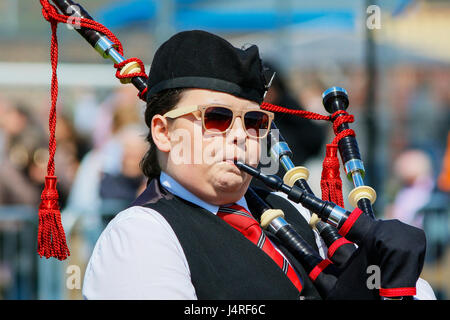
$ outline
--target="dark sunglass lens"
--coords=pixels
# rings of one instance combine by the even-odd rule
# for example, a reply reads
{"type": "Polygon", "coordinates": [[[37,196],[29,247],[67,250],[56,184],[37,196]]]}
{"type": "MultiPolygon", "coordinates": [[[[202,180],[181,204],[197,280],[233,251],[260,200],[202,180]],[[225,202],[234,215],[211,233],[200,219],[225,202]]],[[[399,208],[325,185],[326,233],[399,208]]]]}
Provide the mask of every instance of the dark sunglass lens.
{"type": "Polygon", "coordinates": [[[204,122],[206,130],[217,130],[222,132],[227,130],[231,124],[233,116],[233,112],[229,109],[221,107],[209,107],[205,110],[204,117],[204,122]]]}
{"type": "Polygon", "coordinates": [[[250,135],[258,137],[261,136],[265,135],[265,134],[268,129],[269,125],[269,116],[266,114],[262,112],[258,111],[250,111],[252,112],[247,112],[244,117],[244,121],[246,130],[248,131],[250,135]]]}

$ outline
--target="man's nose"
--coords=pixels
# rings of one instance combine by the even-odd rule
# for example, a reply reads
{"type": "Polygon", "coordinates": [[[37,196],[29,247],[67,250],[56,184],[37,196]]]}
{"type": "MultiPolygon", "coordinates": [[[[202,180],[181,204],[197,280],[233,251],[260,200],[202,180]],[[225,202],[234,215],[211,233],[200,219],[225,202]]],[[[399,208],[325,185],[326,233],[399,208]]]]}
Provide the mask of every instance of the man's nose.
{"type": "Polygon", "coordinates": [[[232,127],[231,128],[228,135],[227,136],[227,140],[229,140],[237,144],[245,142],[245,141],[247,137],[247,133],[245,132],[245,128],[244,128],[242,119],[239,115],[238,117],[236,117],[232,127]]]}

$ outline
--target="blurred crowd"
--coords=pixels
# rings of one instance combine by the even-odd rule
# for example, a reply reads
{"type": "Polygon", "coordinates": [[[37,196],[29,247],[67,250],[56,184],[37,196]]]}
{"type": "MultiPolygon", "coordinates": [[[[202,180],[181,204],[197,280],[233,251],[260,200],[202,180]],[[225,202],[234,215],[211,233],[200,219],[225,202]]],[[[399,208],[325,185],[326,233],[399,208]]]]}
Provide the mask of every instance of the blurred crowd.
{"type": "MultiPolygon", "coordinates": [[[[118,212],[127,206],[146,185],[139,164],[147,148],[142,117],[143,109],[133,88],[123,87],[112,92],[108,99],[99,103],[89,90],[84,91],[73,107],[67,110],[63,102],[57,109],[55,172],[59,182],[57,186],[64,227],[66,218],[78,220],[83,217],[100,219],[94,225],[94,234],[89,227],[85,235],[90,240],[87,247],[91,250],[101,231],[113,214],[118,212]]],[[[0,99],[0,245],[3,250],[0,254],[0,298],[16,298],[21,293],[15,292],[13,296],[6,294],[9,287],[13,286],[20,276],[14,269],[24,252],[15,252],[31,247],[26,253],[36,256],[36,237],[31,238],[32,243],[18,243],[16,236],[2,236],[11,231],[11,221],[15,217],[8,213],[15,211],[34,212],[36,220],[32,227],[37,230],[37,211],[47,172],[48,155],[48,105],[42,108],[37,104],[27,105],[7,98],[4,94],[0,99]]],[[[17,217],[18,232],[30,232],[20,221],[21,217],[17,217]]]]}
{"type": "MultiPolygon", "coordinates": [[[[429,249],[427,260],[430,264],[437,263],[449,255],[449,237],[448,228],[450,177],[450,70],[418,68],[407,66],[388,71],[379,90],[379,108],[376,112],[381,142],[385,149],[374,161],[382,159],[378,167],[384,171],[382,184],[377,192],[385,205],[376,213],[379,217],[400,220],[426,230],[429,249]]],[[[147,132],[143,119],[144,103],[137,98],[135,88],[130,85],[112,90],[104,99],[93,90],[78,91],[69,107],[62,95],[57,113],[55,165],[62,211],[89,221],[101,217],[96,230],[83,233],[89,244],[84,258],[88,257],[99,233],[113,215],[129,205],[147,184],[140,170],[140,162],[148,146],[144,139],[147,132]]],[[[37,209],[47,169],[48,153],[48,105],[41,106],[0,94],[0,207],[2,212],[15,205],[26,205],[37,209]]],[[[327,124],[313,122],[286,115],[277,115],[275,121],[294,152],[294,164],[299,165],[310,164],[319,168],[324,154],[324,144],[331,142],[332,132],[327,124]]],[[[321,97],[326,81],[318,75],[306,77],[300,87],[292,85],[291,78],[279,72],[266,101],[283,106],[322,113],[321,97]]],[[[363,73],[359,70],[349,70],[346,86],[352,105],[351,113],[357,118],[363,116],[366,90],[363,73]]],[[[5,293],[14,282],[6,260],[10,258],[0,253],[0,298],[9,296],[5,293]]],[[[0,248],[8,245],[1,235],[9,226],[0,216],[0,248]]],[[[368,134],[362,123],[354,123],[353,127],[361,138],[368,134]]],[[[443,283],[441,297],[450,298],[450,288],[443,283]]],[[[313,170],[310,179],[321,179],[313,170]]],[[[88,230],[91,223],[83,223],[82,230],[88,230]]],[[[441,284],[430,282],[434,289],[441,284]]]]}
{"type": "MultiPolygon", "coordinates": [[[[102,198],[118,198],[126,200],[134,199],[137,191],[142,185],[142,176],[139,170],[139,162],[146,150],[144,138],[145,132],[142,127],[142,105],[139,105],[134,93],[129,86],[117,90],[105,101],[97,105],[92,105],[91,96],[86,95],[76,103],[71,114],[60,105],[57,112],[55,168],[58,181],[59,202],[62,208],[66,207],[72,194],[77,180],[82,170],[87,170],[85,162],[95,154],[100,154],[96,164],[99,171],[99,189],[98,196],[102,198]],[[116,179],[121,181],[116,183],[116,179]]],[[[48,120],[45,110],[40,110],[11,101],[4,96],[0,99],[0,154],[1,158],[0,181],[0,201],[1,205],[24,204],[35,206],[39,202],[45,175],[47,174],[48,150],[48,120]]],[[[92,183],[93,175],[76,184],[76,188],[84,188],[92,183]]],[[[90,163],[91,169],[95,165],[90,163]]]]}

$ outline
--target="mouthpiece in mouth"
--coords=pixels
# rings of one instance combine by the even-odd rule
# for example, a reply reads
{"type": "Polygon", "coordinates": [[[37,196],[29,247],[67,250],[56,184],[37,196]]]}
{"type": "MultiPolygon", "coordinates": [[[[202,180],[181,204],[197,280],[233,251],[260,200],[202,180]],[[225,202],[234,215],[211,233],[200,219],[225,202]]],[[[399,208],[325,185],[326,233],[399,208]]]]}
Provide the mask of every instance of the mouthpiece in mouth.
{"type": "Polygon", "coordinates": [[[239,169],[243,169],[242,168],[244,164],[238,160],[237,161],[235,158],[234,163],[239,169]]]}
{"type": "Polygon", "coordinates": [[[283,184],[283,182],[281,178],[275,175],[271,175],[269,176],[264,174],[258,169],[236,160],[235,165],[242,171],[252,176],[266,184],[270,188],[276,191],[288,192],[289,193],[291,189],[289,186],[283,184]]]}
{"type": "Polygon", "coordinates": [[[261,174],[259,170],[248,165],[238,160],[234,160],[234,164],[242,171],[251,175],[257,178],[261,176],[261,174]]]}

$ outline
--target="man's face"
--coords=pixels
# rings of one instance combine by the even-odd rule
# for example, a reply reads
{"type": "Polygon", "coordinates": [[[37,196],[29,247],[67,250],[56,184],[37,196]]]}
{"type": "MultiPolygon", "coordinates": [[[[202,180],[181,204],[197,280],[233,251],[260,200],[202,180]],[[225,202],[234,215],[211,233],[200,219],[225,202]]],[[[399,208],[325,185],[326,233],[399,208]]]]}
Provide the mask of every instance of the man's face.
{"type": "MultiPolygon", "coordinates": [[[[188,190],[207,202],[218,205],[234,202],[240,199],[245,194],[252,177],[240,171],[234,164],[234,160],[238,159],[252,166],[258,166],[260,150],[260,140],[248,136],[244,129],[241,117],[237,117],[227,133],[207,132],[202,127],[201,112],[195,112],[175,119],[167,119],[167,135],[170,146],[164,154],[162,168],[188,190]]],[[[199,105],[222,105],[230,107],[234,110],[259,110],[260,108],[257,103],[220,92],[201,89],[191,89],[185,91],[176,108],[199,105]]]]}

